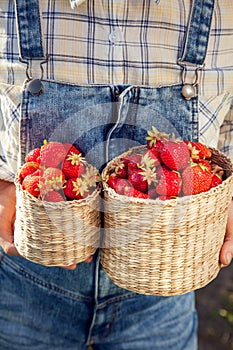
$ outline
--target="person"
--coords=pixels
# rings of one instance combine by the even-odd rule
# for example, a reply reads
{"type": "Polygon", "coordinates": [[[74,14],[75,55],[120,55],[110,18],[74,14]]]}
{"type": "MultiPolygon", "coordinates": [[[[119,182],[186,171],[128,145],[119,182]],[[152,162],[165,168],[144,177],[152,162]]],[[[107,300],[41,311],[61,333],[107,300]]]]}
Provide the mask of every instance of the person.
{"type": "MultiPolygon", "coordinates": [[[[0,0],[1,69],[0,82],[0,120],[1,124],[0,161],[0,313],[0,346],[2,350],[86,349],[90,345],[96,350],[140,350],[144,349],[177,350],[197,350],[197,318],[194,292],[171,297],[142,295],[116,286],[102,269],[98,249],[91,261],[69,266],[46,267],[29,261],[19,255],[14,245],[14,224],[16,208],[14,177],[19,165],[29,150],[41,144],[43,139],[73,141],[100,167],[122,151],[133,145],[145,143],[145,131],[155,124],[164,131],[175,131],[179,136],[200,141],[210,146],[219,148],[231,157],[233,153],[233,30],[231,15],[233,8],[233,1],[205,0],[142,0],[40,0],[0,0]],[[39,85],[28,87],[35,77],[39,85]]],[[[225,240],[220,253],[220,261],[223,266],[230,264],[233,254],[233,207],[231,203],[226,230],[225,240]]]]}

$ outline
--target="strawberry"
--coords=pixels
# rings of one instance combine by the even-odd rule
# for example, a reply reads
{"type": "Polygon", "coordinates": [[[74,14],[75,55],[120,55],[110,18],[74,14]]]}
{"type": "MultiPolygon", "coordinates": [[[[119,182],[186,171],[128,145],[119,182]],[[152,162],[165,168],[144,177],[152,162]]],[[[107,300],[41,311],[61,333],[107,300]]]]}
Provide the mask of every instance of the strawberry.
{"type": "Polygon", "coordinates": [[[206,159],[200,159],[198,162],[198,164],[202,164],[203,165],[211,172],[212,171],[212,167],[210,161],[206,159]]]}
{"type": "Polygon", "coordinates": [[[222,182],[222,181],[221,177],[216,174],[213,174],[212,177],[211,187],[215,187],[221,184],[222,182]]]}
{"type": "Polygon", "coordinates": [[[122,158],[118,160],[114,161],[109,169],[110,173],[113,172],[117,175],[117,177],[123,178],[126,179],[127,177],[127,165],[122,158]]]}
{"type": "Polygon", "coordinates": [[[129,183],[130,182],[134,188],[141,192],[145,192],[144,193],[148,191],[148,181],[145,179],[143,174],[141,170],[139,169],[134,171],[128,176],[129,183]]]}
{"type": "Polygon", "coordinates": [[[61,194],[59,192],[55,191],[51,191],[49,192],[45,195],[43,199],[46,201],[51,202],[56,202],[65,201],[65,200],[61,194]]]}
{"type": "Polygon", "coordinates": [[[149,197],[150,196],[146,193],[141,192],[130,186],[126,186],[124,190],[124,195],[127,196],[137,198],[148,199],[149,197]]]}
{"type": "Polygon", "coordinates": [[[209,148],[200,142],[193,142],[185,140],[184,142],[186,143],[190,152],[190,156],[193,162],[199,162],[200,159],[210,159],[212,154],[209,148]]]}
{"type": "Polygon", "coordinates": [[[66,150],[62,144],[58,142],[49,142],[41,147],[41,165],[43,165],[47,167],[56,167],[65,159],[66,155],[66,150]]]}
{"type": "Polygon", "coordinates": [[[83,174],[81,174],[80,181],[81,181],[85,184],[81,186],[85,191],[85,186],[88,190],[92,189],[92,190],[96,188],[97,184],[99,183],[101,179],[98,171],[95,167],[91,165],[87,165],[83,174]]]}
{"type": "Polygon", "coordinates": [[[40,163],[41,148],[36,148],[32,150],[26,155],[25,159],[25,162],[33,162],[40,163]]]}
{"type": "Polygon", "coordinates": [[[144,154],[142,156],[141,163],[143,167],[145,163],[147,168],[149,166],[151,167],[155,167],[159,165],[160,165],[160,157],[156,149],[155,148],[151,148],[144,152],[144,154]]]}
{"type": "Polygon", "coordinates": [[[42,177],[44,172],[45,171],[41,168],[38,168],[36,171],[29,175],[27,176],[38,176],[42,177]]]}
{"type": "Polygon", "coordinates": [[[82,199],[82,197],[80,193],[80,188],[79,190],[78,185],[76,181],[76,178],[71,178],[69,179],[68,179],[64,187],[64,192],[65,196],[69,199],[73,199],[79,200],[77,199],[82,199]]]}
{"type": "Polygon", "coordinates": [[[27,191],[28,192],[32,195],[36,197],[38,197],[40,194],[40,187],[39,189],[40,177],[38,176],[28,176],[23,180],[22,185],[22,189],[27,191]]]}
{"type": "Polygon", "coordinates": [[[126,179],[118,178],[118,180],[115,186],[115,189],[116,193],[121,194],[119,195],[123,195],[126,187],[132,187],[132,186],[128,180],[126,179]]]}
{"type": "Polygon", "coordinates": [[[179,173],[179,172],[168,169],[164,166],[163,165],[160,169],[160,173],[161,173],[159,181],[156,187],[156,191],[159,195],[166,196],[175,196],[175,197],[179,195],[181,188],[181,177],[179,173]]]}
{"type": "Polygon", "coordinates": [[[166,201],[164,200],[169,200],[175,198],[175,197],[163,195],[157,197],[159,198],[157,199],[161,200],[166,201]]]}
{"type": "Polygon", "coordinates": [[[79,154],[81,153],[73,144],[69,143],[64,143],[63,145],[66,150],[68,156],[69,155],[72,153],[79,154]]]}
{"type": "Polygon", "coordinates": [[[85,165],[86,163],[81,153],[77,154],[78,153],[72,153],[67,156],[62,165],[62,170],[64,174],[66,179],[79,177],[81,175],[85,172],[85,165]]]}
{"type": "Polygon", "coordinates": [[[210,189],[212,181],[212,174],[204,165],[196,163],[193,163],[185,169],[184,170],[182,174],[182,186],[183,194],[186,195],[194,195],[199,193],[208,191],[210,189]]]}
{"type": "Polygon", "coordinates": [[[28,162],[23,165],[20,171],[20,177],[21,181],[27,176],[32,174],[33,173],[39,168],[39,164],[35,162],[31,162],[33,161],[29,162],[28,162]]]}
{"type": "Polygon", "coordinates": [[[50,168],[46,168],[43,174],[43,177],[46,183],[51,185],[51,189],[57,190],[61,189],[65,181],[65,176],[61,169],[56,168],[48,167],[50,168]]]}
{"type": "Polygon", "coordinates": [[[108,185],[113,189],[115,190],[116,189],[116,185],[118,181],[118,176],[117,178],[116,174],[110,174],[109,176],[108,174],[107,181],[108,185]]]}
{"type": "Polygon", "coordinates": [[[155,188],[151,188],[150,190],[149,188],[148,194],[149,198],[154,199],[155,199],[159,196],[158,195],[155,188]]]}
{"type": "Polygon", "coordinates": [[[132,186],[128,180],[127,179],[123,179],[118,177],[114,174],[110,174],[112,175],[109,175],[107,182],[110,187],[115,190],[116,193],[120,194],[124,194],[124,190],[126,186],[132,186]]]}
{"type": "Polygon", "coordinates": [[[164,143],[160,151],[160,157],[162,161],[169,169],[178,171],[183,169],[188,165],[190,157],[190,155],[188,147],[186,143],[177,139],[177,140],[174,139],[164,143]]]}
{"type": "Polygon", "coordinates": [[[135,170],[138,169],[138,164],[140,164],[142,157],[142,155],[138,154],[130,154],[132,155],[128,155],[122,159],[125,165],[127,167],[127,171],[128,177],[130,173],[135,170]]]}
{"type": "Polygon", "coordinates": [[[164,143],[166,143],[169,139],[169,135],[165,133],[160,132],[155,128],[157,127],[152,126],[152,129],[147,132],[148,134],[147,138],[146,136],[147,144],[147,148],[149,149],[153,149],[157,156],[159,157],[160,150],[164,143]]]}
{"type": "Polygon", "coordinates": [[[100,177],[98,171],[94,166],[88,165],[85,172],[80,177],[72,178],[68,179],[64,187],[64,193],[68,199],[78,199],[85,198],[89,195],[96,189],[97,185],[100,180],[100,177]]]}

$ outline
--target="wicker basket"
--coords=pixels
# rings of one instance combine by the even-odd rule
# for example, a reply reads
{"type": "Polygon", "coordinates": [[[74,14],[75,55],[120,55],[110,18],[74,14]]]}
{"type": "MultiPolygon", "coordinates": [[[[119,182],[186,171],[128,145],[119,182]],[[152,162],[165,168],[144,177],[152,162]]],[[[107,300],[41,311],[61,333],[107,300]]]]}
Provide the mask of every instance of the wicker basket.
{"type": "Polygon", "coordinates": [[[15,233],[14,238],[16,248],[21,255],[31,261],[48,266],[65,266],[84,261],[91,255],[94,254],[99,245],[100,233],[100,225],[99,196],[101,189],[97,188],[92,194],[85,199],[60,202],[53,203],[40,200],[23,190],[19,180],[19,171],[15,179],[16,191],[16,210],[15,233]]]}
{"type": "MultiPolygon", "coordinates": [[[[104,182],[105,214],[104,218],[105,230],[101,252],[101,262],[104,269],[113,282],[119,286],[128,290],[143,294],[167,296],[178,295],[203,287],[216,277],[220,269],[219,254],[224,238],[228,208],[231,200],[233,183],[232,166],[230,159],[215,149],[211,149],[213,154],[213,161],[225,168],[225,179],[221,185],[211,189],[207,192],[191,196],[186,196],[166,201],[137,199],[119,195],[104,182]]],[[[104,170],[103,177],[105,177],[112,162],[116,161],[116,157],[104,170]]],[[[137,151],[142,151],[142,147],[132,149],[130,153],[137,151]]]]}

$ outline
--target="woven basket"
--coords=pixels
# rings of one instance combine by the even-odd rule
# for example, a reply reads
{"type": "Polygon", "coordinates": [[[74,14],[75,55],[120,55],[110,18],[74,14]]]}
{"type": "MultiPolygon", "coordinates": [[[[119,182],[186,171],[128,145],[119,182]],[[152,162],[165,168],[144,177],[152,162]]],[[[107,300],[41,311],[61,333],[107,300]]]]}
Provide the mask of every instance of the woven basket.
{"type": "Polygon", "coordinates": [[[99,196],[101,189],[97,188],[92,194],[85,199],[60,202],[53,203],[40,200],[23,190],[19,180],[19,171],[15,179],[16,191],[16,210],[15,233],[14,238],[16,247],[20,255],[34,262],[48,266],[64,266],[85,261],[90,255],[94,254],[99,245],[100,233],[100,225],[99,196]]]}
{"type": "MultiPolygon", "coordinates": [[[[101,252],[101,262],[104,269],[113,282],[119,286],[128,290],[143,294],[164,296],[179,295],[203,287],[216,277],[220,269],[219,254],[224,239],[228,208],[231,200],[233,183],[232,166],[230,159],[215,149],[211,149],[213,154],[213,161],[225,168],[225,179],[221,185],[211,189],[207,192],[191,196],[186,196],[166,201],[137,199],[119,195],[104,182],[105,214],[104,218],[105,232],[101,252]]],[[[110,162],[103,172],[103,177],[105,177],[112,162],[128,154],[128,152],[110,162]]],[[[130,153],[142,151],[143,147],[133,148],[130,153]]]]}

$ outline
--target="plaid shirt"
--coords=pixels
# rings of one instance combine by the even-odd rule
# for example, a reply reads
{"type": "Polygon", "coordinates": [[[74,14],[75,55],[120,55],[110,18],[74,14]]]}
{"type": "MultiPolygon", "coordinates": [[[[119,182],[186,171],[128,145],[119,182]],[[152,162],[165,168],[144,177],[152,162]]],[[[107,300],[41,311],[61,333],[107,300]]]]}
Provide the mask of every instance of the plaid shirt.
{"type": "MultiPolygon", "coordinates": [[[[156,85],[177,83],[181,82],[181,67],[176,63],[180,54],[190,12],[191,0],[58,0],[40,0],[40,6],[45,50],[50,56],[49,62],[44,65],[45,71],[44,78],[78,84],[99,84],[103,83],[118,84],[156,85]]],[[[233,158],[233,26],[232,22],[233,4],[232,0],[216,0],[204,70],[200,72],[199,91],[199,118],[200,140],[208,145],[219,148],[233,158]]],[[[15,17],[13,0],[0,0],[0,160],[0,178],[12,181],[17,168],[19,115],[18,110],[23,81],[25,80],[25,65],[18,62],[18,48],[15,17]]],[[[33,76],[40,75],[38,61],[32,68],[33,76]]],[[[192,73],[187,75],[187,79],[193,79],[192,73]]]]}

